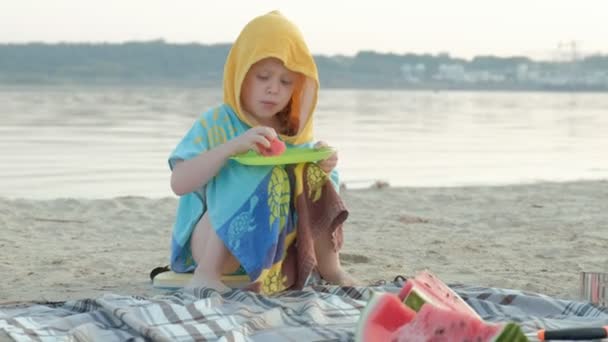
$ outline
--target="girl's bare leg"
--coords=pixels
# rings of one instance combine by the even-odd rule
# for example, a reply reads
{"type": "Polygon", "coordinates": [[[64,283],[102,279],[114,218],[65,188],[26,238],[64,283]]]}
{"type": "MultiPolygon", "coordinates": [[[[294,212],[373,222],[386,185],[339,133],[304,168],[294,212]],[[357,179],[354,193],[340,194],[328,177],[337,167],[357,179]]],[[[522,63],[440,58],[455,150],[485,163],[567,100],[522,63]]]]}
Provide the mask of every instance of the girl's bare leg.
{"type": "Polygon", "coordinates": [[[322,236],[318,237],[315,242],[315,251],[318,264],[318,269],[320,274],[323,279],[332,284],[343,286],[353,286],[356,284],[356,280],[345,271],[343,269],[340,263],[339,252],[335,250],[332,241],[331,232],[324,232],[322,236]]]}
{"type": "Polygon", "coordinates": [[[228,250],[211,225],[207,214],[204,214],[196,226],[191,237],[191,246],[192,256],[197,265],[190,283],[187,287],[204,287],[213,288],[221,292],[231,290],[221,280],[222,274],[232,273],[238,269],[239,263],[228,250]]]}

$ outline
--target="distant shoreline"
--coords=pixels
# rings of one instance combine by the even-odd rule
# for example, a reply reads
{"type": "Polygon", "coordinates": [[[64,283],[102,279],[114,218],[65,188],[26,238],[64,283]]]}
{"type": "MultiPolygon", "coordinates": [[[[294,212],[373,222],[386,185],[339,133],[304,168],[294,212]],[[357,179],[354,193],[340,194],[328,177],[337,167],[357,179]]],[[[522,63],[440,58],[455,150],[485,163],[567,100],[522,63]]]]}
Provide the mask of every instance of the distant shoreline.
{"type": "MultiPolygon", "coordinates": [[[[470,91],[479,92],[523,92],[572,93],[608,93],[608,88],[592,88],[544,87],[515,87],[482,86],[472,87],[450,86],[432,86],[432,85],[416,87],[408,86],[368,86],[360,85],[324,85],[321,81],[321,89],[344,90],[382,90],[444,92],[466,92],[470,91]]],[[[0,89],[5,88],[50,87],[122,87],[145,88],[155,88],[159,87],[182,88],[221,89],[222,84],[171,81],[163,80],[152,80],[135,82],[126,80],[96,81],[91,82],[67,80],[47,80],[20,82],[8,82],[0,80],[0,89]]]]}
{"type": "MultiPolygon", "coordinates": [[[[454,57],[447,53],[432,54],[409,53],[399,54],[370,51],[360,51],[351,56],[339,55],[332,56],[314,55],[320,77],[321,86],[327,88],[372,89],[459,90],[485,91],[490,90],[519,91],[566,91],[570,92],[591,91],[608,92],[608,55],[596,54],[584,56],[575,56],[562,60],[535,60],[525,56],[502,57],[489,55],[479,55],[469,59],[454,57]]],[[[29,84],[70,82],[134,84],[161,83],[174,83],[182,85],[209,86],[221,86],[225,61],[231,47],[228,43],[211,45],[197,44],[174,44],[157,40],[116,44],[75,43],[63,44],[0,44],[0,83],[24,83],[29,84]]]]}

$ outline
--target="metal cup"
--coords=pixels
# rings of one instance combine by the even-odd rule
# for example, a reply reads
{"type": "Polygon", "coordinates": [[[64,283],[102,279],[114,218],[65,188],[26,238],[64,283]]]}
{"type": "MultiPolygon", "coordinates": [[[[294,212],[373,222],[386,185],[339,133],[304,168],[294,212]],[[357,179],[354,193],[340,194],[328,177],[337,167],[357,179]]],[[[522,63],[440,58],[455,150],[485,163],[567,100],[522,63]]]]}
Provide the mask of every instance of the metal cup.
{"type": "Polygon", "coordinates": [[[608,306],[608,273],[596,272],[581,272],[580,281],[580,299],[602,306],[608,306]]]}

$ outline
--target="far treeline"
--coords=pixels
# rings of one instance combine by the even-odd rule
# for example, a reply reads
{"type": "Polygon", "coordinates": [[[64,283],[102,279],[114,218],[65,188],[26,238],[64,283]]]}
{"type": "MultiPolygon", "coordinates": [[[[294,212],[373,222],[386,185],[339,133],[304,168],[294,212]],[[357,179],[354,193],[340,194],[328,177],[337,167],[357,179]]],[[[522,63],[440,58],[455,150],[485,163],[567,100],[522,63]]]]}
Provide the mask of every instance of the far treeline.
{"type": "MultiPolygon", "coordinates": [[[[322,87],[337,88],[465,89],[478,90],[555,90],[578,91],[608,91],[608,55],[596,55],[557,61],[539,61],[524,57],[477,56],[469,60],[452,57],[448,54],[387,54],[370,51],[362,51],[353,56],[335,56],[315,55],[322,87]]],[[[200,44],[176,44],[157,41],[117,43],[0,44],[0,85],[56,84],[69,83],[88,84],[179,85],[213,87],[221,85],[223,66],[231,44],[204,45],[200,44]]]]}

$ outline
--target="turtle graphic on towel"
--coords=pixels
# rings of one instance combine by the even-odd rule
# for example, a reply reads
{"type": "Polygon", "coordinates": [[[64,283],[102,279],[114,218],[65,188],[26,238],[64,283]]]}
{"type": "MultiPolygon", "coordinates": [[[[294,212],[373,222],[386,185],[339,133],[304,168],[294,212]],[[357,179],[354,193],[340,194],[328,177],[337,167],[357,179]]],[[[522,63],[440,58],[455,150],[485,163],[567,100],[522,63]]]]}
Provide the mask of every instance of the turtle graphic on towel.
{"type": "Polygon", "coordinates": [[[258,197],[253,195],[250,199],[250,206],[249,211],[242,212],[231,221],[228,232],[228,237],[229,243],[231,250],[238,250],[240,246],[240,242],[242,238],[243,234],[253,231],[256,227],[253,212],[258,202],[258,197]]]}

